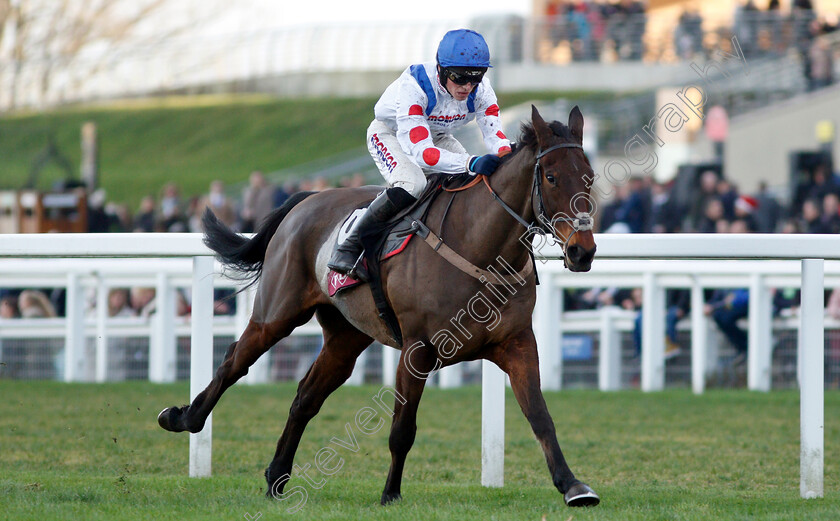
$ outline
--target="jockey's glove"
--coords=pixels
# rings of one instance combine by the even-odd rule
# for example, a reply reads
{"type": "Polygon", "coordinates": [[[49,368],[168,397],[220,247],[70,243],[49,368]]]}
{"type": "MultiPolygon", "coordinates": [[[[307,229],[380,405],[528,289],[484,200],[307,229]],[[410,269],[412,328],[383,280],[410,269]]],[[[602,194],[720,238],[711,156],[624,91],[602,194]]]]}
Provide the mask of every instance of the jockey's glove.
{"type": "Polygon", "coordinates": [[[473,156],[468,163],[468,169],[470,173],[490,176],[497,168],[501,160],[499,156],[492,154],[488,154],[481,156],[473,156]]]}

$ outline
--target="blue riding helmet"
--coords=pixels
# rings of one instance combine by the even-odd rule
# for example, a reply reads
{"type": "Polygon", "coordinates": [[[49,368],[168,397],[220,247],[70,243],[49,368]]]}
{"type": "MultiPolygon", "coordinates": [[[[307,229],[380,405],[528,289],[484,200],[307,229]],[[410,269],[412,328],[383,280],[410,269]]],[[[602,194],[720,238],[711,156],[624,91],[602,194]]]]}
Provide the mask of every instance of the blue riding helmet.
{"type": "Polygon", "coordinates": [[[442,67],[457,67],[480,68],[491,67],[489,49],[483,37],[477,32],[466,29],[457,29],[446,33],[440,43],[437,52],[437,62],[442,67]]]}

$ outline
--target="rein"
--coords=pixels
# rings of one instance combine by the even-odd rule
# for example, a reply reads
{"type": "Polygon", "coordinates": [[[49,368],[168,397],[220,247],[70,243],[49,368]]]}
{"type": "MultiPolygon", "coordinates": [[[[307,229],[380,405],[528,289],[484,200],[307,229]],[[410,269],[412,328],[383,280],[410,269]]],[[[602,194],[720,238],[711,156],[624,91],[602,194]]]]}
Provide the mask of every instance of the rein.
{"type": "Polygon", "coordinates": [[[488,176],[479,174],[469,183],[461,187],[453,189],[443,189],[448,192],[459,192],[470,188],[483,181],[496,202],[509,214],[528,230],[535,229],[542,235],[554,235],[551,226],[557,222],[566,222],[571,224],[574,230],[572,234],[560,243],[564,247],[577,231],[587,231],[592,229],[593,225],[591,215],[587,212],[580,212],[573,218],[567,216],[550,219],[547,215],[541,187],[542,168],[540,162],[543,157],[556,150],[564,148],[583,148],[581,144],[569,143],[563,143],[552,146],[543,151],[539,151],[535,157],[534,174],[534,186],[531,193],[536,193],[538,226],[534,222],[528,223],[497,194],[490,185],[488,176]]]}
{"type": "MultiPolygon", "coordinates": [[[[442,188],[447,192],[459,192],[469,189],[483,181],[495,201],[509,214],[528,230],[534,229],[539,233],[556,237],[551,226],[556,222],[567,222],[572,224],[574,231],[565,241],[560,241],[564,251],[567,243],[578,231],[587,231],[592,229],[592,218],[588,212],[579,212],[575,218],[565,217],[549,219],[546,212],[541,186],[542,168],[540,162],[543,157],[556,150],[564,148],[584,148],[580,144],[570,143],[561,143],[539,152],[535,155],[534,176],[534,186],[532,190],[532,201],[536,192],[538,226],[533,222],[529,223],[506,203],[490,185],[488,176],[477,174],[473,180],[462,187],[450,189],[442,188]]],[[[511,272],[507,275],[480,269],[465,259],[445,244],[442,238],[438,237],[422,222],[415,220],[412,224],[412,232],[420,236],[436,252],[457,268],[482,282],[488,283],[493,276],[499,283],[510,284],[523,281],[534,269],[533,257],[518,273],[511,272]]],[[[442,222],[448,212],[450,206],[447,206],[442,222]]]]}
{"type": "MultiPolygon", "coordinates": [[[[504,202],[492,188],[490,185],[488,176],[487,176],[478,173],[472,181],[462,187],[451,189],[444,188],[443,190],[447,192],[459,192],[469,189],[483,181],[490,193],[494,198],[496,202],[500,204],[504,209],[527,229],[531,227],[534,223],[529,223],[520,216],[508,205],[504,202]]],[[[545,233],[542,229],[540,233],[545,233]]]]}

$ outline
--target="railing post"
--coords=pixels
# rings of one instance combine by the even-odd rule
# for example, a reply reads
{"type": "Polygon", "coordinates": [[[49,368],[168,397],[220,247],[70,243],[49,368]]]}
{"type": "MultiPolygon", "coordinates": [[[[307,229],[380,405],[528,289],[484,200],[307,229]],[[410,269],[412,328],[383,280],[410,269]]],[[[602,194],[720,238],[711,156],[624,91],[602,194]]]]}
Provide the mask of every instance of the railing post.
{"type": "Polygon", "coordinates": [[[664,289],[658,285],[655,274],[651,272],[645,272],[643,276],[642,336],[641,367],[641,387],[644,392],[657,391],[664,389],[665,376],[664,371],[664,346],[665,324],[664,289]]]}
{"type": "Polygon", "coordinates": [[[150,381],[160,383],[176,381],[176,366],[175,305],[174,291],[169,282],[168,276],[164,273],[158,273],[156,281],[156,312],[152,319],[153,332],[150,340],[149,373],[150,381]]]}
{"type": "Polygon", "coordinates": [[[463,381],[462,364],[457,364],[445,367],[438,371],[438,380],[440,388],[456,388],[461,386],[463,381]]]}
{"type": "Polygon", "coordinates": [[[351,376],[346,381],[346,385],[352,385],[356,386],[364,384],[364,376],[367,359],[367,351],[363,351],[357,358],[351,376]]]}
{"type": "Polygon", "coordinates": [[[523,63],[529,65],[534,63],[536,53],[537,41],[537,31],[542,28],[536,28],[537,23],[536,19],[532,17],[528,17],[523,21],[522,56],[523,63]]]}
{"type": "Polygon", "coordinates": [[[616,307],[610,306],[602,309],[600,317],[599,368],[599,390],[608,391],[621,390],[621,346],[620,337],[615,324],[616,307]]]}
{"type": "Polygon", "coordinates": [[[382,345],[382,382],[383,386],[393,387],[395,384],[399,352],[395,349],[385,345],[382,345]]]}
{"type": "Polygon", "coordinates": [[[84,295],[78,274],[70,272],[67,276],[66,303],[65,358],[65,371],[64,378],[65,382],[83,381],[87,380],[87,371],[86,340],[84,318],[85,308],[84,295]]]}
{"type": "Polygon", "coordinates": [[[691,287],[691,356],[692,378],[692,389],[695,394],[702,394],[705,389],[707,366],[707,323],[704,312],[704,308],[705,304],[703,296],[703,289],[696,280],[691,287]]]}
{"type": "MultiPolygon", "coordinates": [[[[236,341],[240,338],[249,324],[256,293],[256,286],[251,286],[237,294],[236,299],[236,313],[235,317],[236,327],[236,341]]],[[[269,351],[262,355],[249,369],[248,373],[243,380],[245,384],[261,384],[270,382],[271,364],[269,351]]]]}
{"type": "MultiPolygon", "coordinates": [[[[190,397],[191,403],[212,378],[213,360],[213,335],[212,331],[213,313],[213,258],[208,256],[195,256],[193,260],[190,373],[190,397]]],[[[206,420],[203,430],[198,433],[190,434],[190,446],[189,473],[190,477],[209,477],[211,473],[212,431],[212,413],[206,420]]]]}
{"type": "Polygon", "coordinates": [[[748,322],[748,389],[759,391],[769,391],[771,387],[772,335],[772,303],[770,297],[770,293],[764,284],[763,277],[759,274],[752,274],[750,278],[748,322]]]}
{"type": "Polygon", "coordinates": [[[95,376],[96,382],[106,382],[108,378],[109,357],[108,344],[109,344],[107,330],[109,288],[102,277],[98,276],[96,279],[97,286],[96,317],[96,367],[95,376]]]}
{"type": "Polygon", "coordinates": [[[562,383],[562,339],[559,325],[561,321],[562,309],[562,301],[561,290],[556,283],[556,279],[551,272],[541,274],[541,283],[537,288],[537,304],[534,311],[533,319],[538,351],[541,386],[542,390],[560,390],[562,383]]]}
{"type": "Polygon", "coordinates": [[[824,264],[823,259],[802,259],[802,281],[801,324],[799,333],[800,357],[797,364],[801,370],[800,405],[801,438],[800,459],[800,497],[807,499],[823,497],[824,493],[824,322],[823,282],[824,264]]]}
{"type": "Polygon", "coordinates": [[[487,360],[482,360],[482,461],[481,484],[486,487],[502,487],[504,483],[504,434],[505,412],[505,374],[494,364],[487,360]]]}

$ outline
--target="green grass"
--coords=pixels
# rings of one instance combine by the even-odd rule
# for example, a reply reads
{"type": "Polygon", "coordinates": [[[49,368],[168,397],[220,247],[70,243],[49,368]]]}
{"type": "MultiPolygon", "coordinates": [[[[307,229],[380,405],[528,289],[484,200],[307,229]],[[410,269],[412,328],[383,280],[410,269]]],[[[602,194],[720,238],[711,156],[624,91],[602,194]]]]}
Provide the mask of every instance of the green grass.
{"type": "MultiPolygon", "coordinates": [[[[27,182],[34,160],[45,147],[49,136],[53,135],[58,148],[68,159],[77,178],[81,155],[79,130],[84,122],[91,121],[98,125],[101,185],[107,190],[109,201],[127,203],[133,212],[144,195],[157,196],[165,182],[175,182],[186,196],[205,194],[212,179],[220,179],[229,184],[243,183],[254,168],[270,172],[316,161],[353,150],[364,152],[365,132],[372,118],[375,98],[279,100],[262,96],[199,96],[116,102],[101,106],[72,107],[40,113],[13,114],[0,117],[0,189],[18,189],[27,182]]],[[[538,92],[500,95],[500,105],[505,107],[531,100],[551,100],[563,95],[573,100],[606,94],[538,92]]],[[[37,188],[48,189],[66,174],[52,162],[40,173],[37,188]]]]}
{"type": "MultiPolygon", "coordinates": [[[[264,519],[478,519],[639,520],[840,519],[840,446],[840,392],[826,394],[826,497],[808,501],[799,499],[799,451],[798,394],[786,391],[761,394],[742,391],[712,391],[699,398],[681,390],[661,393],[572,391],[545,395],[572,470],[600,493],[603,503],[595,509],[570,510],[550,482],[542,453],[510,393],[506,403],[505,487],[497,490],[480,487],[480,389],[427,390],[420,409],[417,440],[408,460],[402,488],[403,502],[384,508],[377,505],[390,460],[386,427],[369,436],[356,431],[359,453],[338,449],[344,466],[318,490],[295,478],[286,487],[305,486],[310,494],[302,510],[293,516],[284,511],[292,504],[264,498],[263,470],[271,458],[295,390],[295,385],[234,386],[214,411],[213,478],[188,479],[188,436],[161,431],[155,417],[163,406],[183,403],[189,391],[186,384],[125,383],[96,385],[0,380],[0,492],[3,519],[125,519],[239,519],[262,512],[264,519]]],[[[369,404],[378,387],[341,388],[327,403],[305,433],[295,462],[313,464],[315,453],[334,437],[346,437],[345,426],[360,408],[369,404]]]]}

